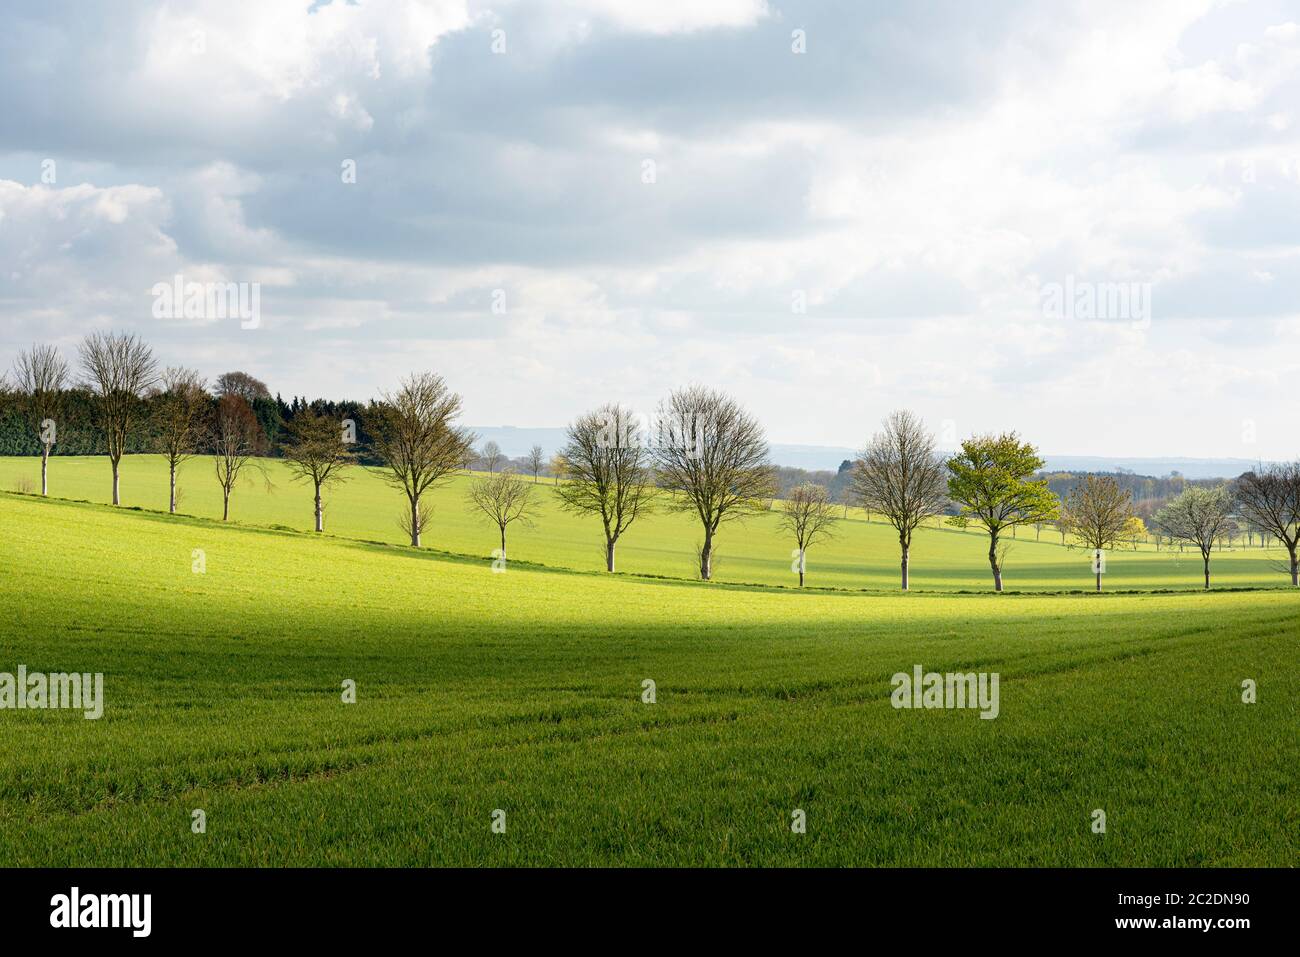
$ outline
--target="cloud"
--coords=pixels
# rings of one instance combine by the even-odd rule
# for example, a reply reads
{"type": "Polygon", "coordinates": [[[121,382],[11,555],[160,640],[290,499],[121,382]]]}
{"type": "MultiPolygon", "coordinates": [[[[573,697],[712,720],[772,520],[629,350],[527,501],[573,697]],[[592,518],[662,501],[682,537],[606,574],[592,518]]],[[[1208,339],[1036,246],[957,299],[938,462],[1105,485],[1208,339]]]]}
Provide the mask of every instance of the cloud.
{"type": "Polygon", "coordinates": [[[1065,453],[1241,455],[1239,417],[1258,420],[1262,455],[1295,455],[1295,440],[1279,417],[1295,381],[1300,282],[1300,29],[1282,5],[1196,1],[940,4],[646,1],[231,4],[197,1],[96,7],[10,3],[0,30],[0,352],[42,337],[69,344],[92,327],[131,326],[155,342],[167,361],[201,364],[210,376],[241,364],[286,393],[373,394],[419,363],[447,373],[477,420],[555,425],[611,397],[648,408],[671,386],[705,380],[741,395],[781,440],[856,445],[888,409],[905,404],[965,431],[1015,427],[1065,453]],[[265,323],[253,332],[227,322],[157,322],[148,313],[148,289],[181,273],[189,280],[260,282],[265,323]],[[1067,279],[1151,284],[1154,321],[1146,328],[1054,321],[1042,314],[1040,288],[1067,279]],[[43,159],[56,161],[57,181],[42,181],[43,159]],[[793,52],[792,31],[802,30],[807,52],[793,52]]]}

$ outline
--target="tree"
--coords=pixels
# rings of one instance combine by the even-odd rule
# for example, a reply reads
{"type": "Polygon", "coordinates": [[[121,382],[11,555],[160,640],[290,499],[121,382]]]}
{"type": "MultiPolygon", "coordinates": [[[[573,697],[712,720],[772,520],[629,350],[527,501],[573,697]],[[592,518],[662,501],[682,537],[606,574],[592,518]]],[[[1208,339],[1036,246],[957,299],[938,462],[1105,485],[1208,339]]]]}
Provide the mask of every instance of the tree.
{"type": "Polygon", "coordinates": [[[960,506],[960,513],[984,528],[990,536],[988,556],[997,593],[1003,591],[1002,572],[1004,552],[999,546],[1002,532],[1019,525],[1051,520],[1058,515],[1059,502],[1044,480],[1034,481],[1031,476],[1043,466],[1043,460],[1031,444],[1021,442],[1015,432],[998,435],[977,436],[963,441],[960,451],[949,460],[949,497],[960,506]]]}
{"type": "Polygon", "coordinates": [[[142,415],[142,396],[154,383],[157,377],[156,364],[151,350],[146,343],[134,334],[94,332],[85,337],[80,347],[80,361],[94,400],[94,415],[98,426],[104,434],[113,477],[112,504],[120,505],[120,463],[132,430],[142,415]]]}
{"type": "MultiPolygon", "coordinates": [[[[625,427],[632,417],[631,412],[613,403],[576,418],[567,430],[565,447],[556,456],[560,466],[555,491],[563,508],[571,512],[595,514],[600,517],[605,534],[607,571],[615,572],[615,550],[619,538],[643,511],[648,511],[652,493],[650,455],[643,443],[630,439],[625,427]],[[564,485],[558,485],[559,474],[566,480],[564,485]]],[[[540,459],[541,447],[534,446],[533,450],[540,459]]]]}
{"type": "Polygon", "coordinates": [[[226,394],[218,400],[211,427],[209,443],[213,451],[215,471],[223,492],[223,522],[228,520],[230,496],[241,474],[252,459],[261,449],[264,434],[250,406],[240,395],[226,394]]]}
{"type": "Polygon", "coordinates": [[[554,484],[558,486],[561,476],[566,473],[568,466],[563,454],[557,452],[551,458],[549,462],[548,469],[554,478],[554,484]]]}
{"type": "Polygon", "coordinates": [[[1095,551],[1094,566],[1097,592],[1102,591],[1101,551],[1109,548],[1129,530],[1128,523],[1133,516],[1131,492],[1121,490],[1114,477],[1090,475],[1070,490],[1063,507],[1061,521],[1087,546],[1095,551]]]}
{"type": "Polygon", "coordinates": [[[1061,537],[1061,544],[1066,545],[1066,537],[1070,530],[1069,521],[1062,517],[1056,521],[1055,525],[1061,537]]]}
{"type": "Polygon", "coordinates": [[[270,399],[271,395],[266,384],[250,374],[240,371],[232,371],[218,376],[214,384],[215,392],[219,397],[229,395],[240,396],[251,408],[257,399],[270,399]]]}
{"type": "Polygon", "coordinates": [[[344,439],[342,423],[307,407],[296,414],[289,424],[287,441],[283,445],[284,454],[290,471],[296,481],[308,482],[313,486],[315,532],[323,532],[323,508],[322,489],[346,480],[345,470],[354,460],[355,456],[344,439]]]}
{"type": "Polygon", "coordinates": [[[463,462],[475,438],[472,434],[455,426],[454,421],[461,411],[461,397],[450,391],[440,376],[427,372],[412,375],[405,379],[396,393],[383,395],[370,409],[367,415],[373,450],[385,464],[389,483],[403,490],[408,498],[411,546],[419,548],[429,509],[421,509],[421,497],[428,489],[444,482],[463,462]]]}
{"type": "Polygon", "coordinates": [[[487,441],[483,447],[482,454],[482,458],[487,466],[490,473],[494,473],[501,461],[503,456],[499,446],[495,441],[487,441]]]}
{"type": "Polygon", "coordinates": [[[804,587],[806,566],[806,552],[813,544],[834,537],[834,523],[838,520],[827,489],[823,486],[812,483],[804,483],[792,489],[782,504],[782,513],[779,521],[781,528],[793,534],[797,545],[796,556],[800,587],[804,587]]]}
{"type": "Polygon", "coordinates": [[[202,430],[204,413],[208,408],[210,400],[204,381],[196,371],[181,367],[169,367],[162,373],[160,390],[153,402],[154,446],[166,459],[169,469],[169,512],[173,514],[177,511],[177,474],[179,466],[196,452],[202,430]]]}
{"type": "Polygon", "coordinates": [[[1126,521],[1122,537],[1131,541],[1134,551],[1137,551],[1141,541],[1145,540],[1148,534],[1148,530],[1145,523],[1142,518],[1136,515],[1133,515],[1126,521]]]}
{"type": "Polygon", "coordinates": [[[1234,502],[1230,489],[1225,485],[1213,488],[1193,486],[1187,488],[1157,512],[1155,520],[1173,540],[1197,546],[1203,559],[1205,590],[1210,588],[1210,557],[1213,543],[1227,528],[1234,502]]]}
{"type": "Polygon", "coordinates": [[[497,526],[500,536],[500,559],[505,560],[507,551],[507,530],[509,525],[516,522],[529,526],[533,524],[537,504],[532,486],[507,469],[488,477],[474,481],[468,493],[468,499],[473,510],[478,510],[497,526]]]}
{"type": "Polygon", "coordinates": [[[1262,541],[1265,533],[1278,538],[1287,549],[1289,557],[1289,569],[1293,586],[1300,585],[1300,567],[1297,563],[1297,546],[1300,541],[1300,462],[1274,464],[1242,474],[1234,484],[1234,492],[1242,515],[1260,532],[1262,541]]]}
{"type": "Polygon", "coordinates": [[[403,509],[398,518],[398,527],[409,537],[418,537],[422,531],[431,525],[433,510],[427,499],[422,498],[414,511],[403,509]]]}
{"type": "Polygon", "coordinates": [[[853,472],[852,487],[854,493],[865,509],[883,514],[897,532],[901,553],[901,590],[909,589],[910,547],[914,530],[928,518],[941,513],[947,504],[945,466],[932,435],[925,430],[923,422],[911,412],[900,409],[884,419],[883,426],[860,456],[853,472]]]}
{"type": "Polygon", "coordinates": [[[41,449],[41,495],[48,496],[48,462],[51,450],[56,441],[64,404],[64,391],[68,384],[69,369],[55,346],[35,344],[17,355],[14,370],[14,385],[28,419],[37,434],[41,449]]]}
{"type": "Polygon", "coordinates": [[[768,461],[768,447],[762,426],[729,395],[701,386],[691,386],[672,393],[659,409],[660,432],[655,451],[661,487],[675,494],[667,503],[671,511],[694,512],[702,523],[704,540],[699,552],[699,570],[702,580],[711,580],[714,540],[722,524],[764,511],[777,489],[775,471],[768,461]]]}
{"type": "Polygon", "coordinates": [[[526,464],[533,476],[534,483],[538,482],[538,475],[543,470],[545,463],[544,451],[540,445],[533,444],[526,457],[526,464]]]}

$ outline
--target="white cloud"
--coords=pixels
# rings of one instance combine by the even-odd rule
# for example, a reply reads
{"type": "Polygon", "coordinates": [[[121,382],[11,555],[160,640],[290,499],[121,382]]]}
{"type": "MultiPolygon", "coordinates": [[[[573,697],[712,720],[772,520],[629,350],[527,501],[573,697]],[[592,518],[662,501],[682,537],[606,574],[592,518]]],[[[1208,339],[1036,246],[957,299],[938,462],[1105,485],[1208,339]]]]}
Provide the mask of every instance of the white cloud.
{"type": "Polygon", "coordinates": [[[1215,2],[1079,3],[1006,12],[1008,29],[955,5],[941,24],[910,9],[806,9],[754,2],[417,3],[300,6],[199,1],[107,18],[88,34],[19,13],[0,54],[0,219],[1,347],[44,335],[65,341],[106,323],[139,327],[170,360],[246,366],[286,393],[372,394],[420,363],[447,372],[477,421],[557,424],[610,397],[645,408],[672,386],[706,380],[740,394],[783,441],[858,444],[888,409],[906,404],[963,432],[1014,427],[1058,453],[1239,455],[1240,417],[1259,421],[1260,455],[1294,455],[1296,441],[1282,419],[1300,363],[1300,135],[1291,105],[1300,89],[1300,27],[1229,20],[1215,2]],[[141,315],[149,286],[176,274],[264,283],[265,328],[249,335],[228,324],[160,327],[141,315]],[[1039,288],[1065,278],[1152,283],[1154,320],[1149,328],[1053,321],[1042,316],[1039,288]],[[42,62],[60,78],[50,109],[32,109],[42,62]],[[60,185],[40,186],[36,156],[60,156],[60,185]],[[809,53],[790,53],[789,29],[808,25],[809,53]],[[510,53],[491,54],[490,27],[507,29],[510,53]],[[358,183],[340,182],[341,159],[357,160],[358,183]],[[98,185],[74,181],[78,163],[95,165],[98,185]],[[641,183],[641,161],[656,160],[657,183],[641,183]],[[506,291],[506,315],[491,312],[492,290],[506,291]]]}

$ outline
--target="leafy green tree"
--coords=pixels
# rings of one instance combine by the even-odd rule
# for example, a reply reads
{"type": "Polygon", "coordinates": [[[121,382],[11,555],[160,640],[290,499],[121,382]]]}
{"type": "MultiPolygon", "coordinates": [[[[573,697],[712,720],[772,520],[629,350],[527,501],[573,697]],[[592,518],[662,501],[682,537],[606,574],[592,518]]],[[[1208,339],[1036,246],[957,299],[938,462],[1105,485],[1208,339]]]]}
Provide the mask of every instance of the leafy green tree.
{"type": "Polygon", "coordinates": [[[990,535],[989,558],[996,592],[1003,591],[1002,573],[1004,550],[1000,545],[1001,536],[1008,528],[1056,519],[1060,502],[1044,480],[1034,480],[1033,476],[1045,463],[1033,445],[1024,442],[1013,432],[999,435],[976,436],[964,441],[960,451],[948,461],[949,476],[948,489],[949,498],[960,507],[959,516],[984,528],[990,535]]]}

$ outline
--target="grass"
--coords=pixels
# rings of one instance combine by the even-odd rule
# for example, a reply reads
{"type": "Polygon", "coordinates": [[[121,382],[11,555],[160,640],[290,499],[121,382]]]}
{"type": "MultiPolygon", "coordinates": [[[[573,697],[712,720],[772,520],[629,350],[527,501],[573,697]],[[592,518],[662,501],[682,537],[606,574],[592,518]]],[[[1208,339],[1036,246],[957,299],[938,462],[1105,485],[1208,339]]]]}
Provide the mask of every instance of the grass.
{"type": "MultiPolygon", "coordinates": [[[[869,522],[862,510],[850,509],[834,540],[809,550],[808,585],[816,587],[893,590],[899,585],[899,553],[896,532],[878,518],[869,522]]],[[[509,546],[512,559],[562,568],[593,572],[604,568],[603,536],[597,519],[563,513],[545,483],[538,486],[544,507],[534,527],[512,527],[509,546]]],[[[987,535],[974,530],[962,531],[937,522],[917,532],[912,549],[911,586],[920,590],[954,591],[991,589],[987,535]]],[[[768,513],[722,529],[714,574],[718,581],[795,586],[798,578],[791,569],[793,542],[780,530],[777,513],[768,513]]],[[[330,535],[401,545],[406,540],[396,521],[406,499],[374,470],[356,469],[350,481],[329,491],[325,529],[330,535]]],[[[696,520],[682,514],[656,514],[638,520],[620,543],[617,567],[625,573],[694,578],[695,548],[702,537],[696,520]]],[[[1061,546],[1059,535],[1047,528],[1037,542],[1033,528],[1021,528],[1012,542],[1004,576],[1007,589],[1029,591],[1089,590],[1093,585],[1089,551],[1061,546]]],[[[234,493],[231,513],[233,522],[307,530],[312,528],[311,490],[292,481],[283,461],[267,460],[265,476],[249,477],[234,493]]],[[[1203,586],[1199,553],[1145,544],[1135,552],[1126,547],[1108,554],[1106,589],[1198,589],[1203,586]]],[[[498,544],[494,529],[466,509],[465,492],[472,477],[461,475],[433,493],[434,525],[424,536],[427,547],[486,559],[498,544]]],[[[1289,587],[1283,548],[1236,547],[1213,555],[1212,584],[1219,587],[1289,587]]],[[[55,457],[50,465],[52,495],[108,503],[111,489],[109,465],[103,457],[55,457]]],[[[164,460],[156,456],[128,456],[123,462],[123,505],[156,510],[166,510],[167,476],[164,460]]],[[[221,497],[209,458],[187,461],[181,472],[182,511],[201,517],[221,518],[221,497]]],[[[39,459],[0,457],[0,489],[12,490],[25,480],[39,489],[39,459]]]]}
{"type": "MultiPolygon", "coordinates": [[[[1286,590],[1165,594],[1040,595],[804,593],[770,585],[744,588],[523,566],[495,575],[483,559],[0,492],[0,670],[104,672],[107,709],[98,722],[69,711],[0,711],[0,863],[7,865],[1270,865],[1293,866],[1300,853],[1300,812],[1295,799],[1298,597],[1286,590]],[[1002,714],[988,722],[972,711],[898,711],[889,706],[890,676],[920,663],[928,670],[998,671],[1002,714]],[[1258,704],[1241,703],[1244,678],[1258,681],[1258,704]],[[807,834],[790,832],[792,809],[807,812],[807,834]],[[206,810],[207,834],[190,833],[194,808],[206,810]],[[1090,832],[1092,810],[1107,812],[1107,834],[1090,832]],[[657,704],[641,703],[644,679],[657,682],[657,704]],[[344,679],[357,682],[356,704],[339,700],[344,679]],[[494,809],[506,811],[506,834],[489,829],[494,809]],[[206,573],[192,571],[194,549],[205,552],[206,573]]],[[[935,529],[918,552],[918,577],[927,588],[977,584],[978,539],[935,529]]],[[[396,496],[360,478],[336,496],[331,523],[342,534],[386,538],[396,496]]],[[[519,551],[556,565],[590,568],[597,541],[550,511],[519,551]]],[[[684,573],[669,519],[656,519],[626,551],[625,568],[684,573]]],[[[305,494],[285,488],[269,496],[242,489],[235,515],[301,526],[311,519],[305,494]]],[[[884,532],[859,521],[845,537],[843,584],[870,584],[890,559],[866,554],[884,532]]],[[[438,544],[482,556],[491,536],[462,513],[451,488],[441,502],[438,544]]],[[[1029,546],[1013,580],[1072,584],[1077,553],[1029,546]]],[[[123,483],[130,503],[162,496],[146,461],[130,461],[123,483]]],[[[778,557],[728,571],[783,584],[778,557]]],[[[77,494],[75,460],[53,462],[54,490],[77,494]]],[[[211,515],[197,472],[187,480],[188,506],[211,515]]],[[[1240,562],[1239,581],[1254,581],[1247,558],[1231,554],[1221,564],[1240,562]]]]}

